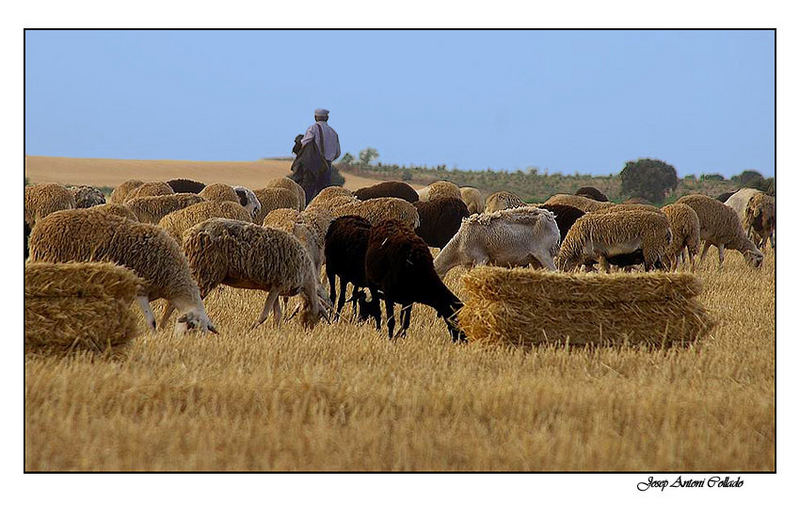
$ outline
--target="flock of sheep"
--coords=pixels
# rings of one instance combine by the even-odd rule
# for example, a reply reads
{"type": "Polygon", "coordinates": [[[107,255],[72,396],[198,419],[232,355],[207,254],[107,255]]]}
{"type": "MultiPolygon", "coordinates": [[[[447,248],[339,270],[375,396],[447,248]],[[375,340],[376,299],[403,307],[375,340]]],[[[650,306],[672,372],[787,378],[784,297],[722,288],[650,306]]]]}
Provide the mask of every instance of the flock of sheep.
{"type": "Polygon", "coordinates": [[[702,262],[710,245],[717,246],[721,268],[726,248],[740,251],[749,265],[760,267],[767,239],[774,248],[775,198],[753,189],[742,189],[722,201],[699,194],[688,195],[663,208],[635,203],[613,204],[595,188],[582,188],[575,194],[556,194],[541,205],[527,204],[512,192],[496,192],[485,199],[477,189],[440,181],[418,191],[403,182],[385,182],[353,192],[335,185],[322,190],[306,207],[305,192],[289,178],[280,178],[257,190],[217,183],[208,185],[184,178],[161,182],[126,181],[114,190],[108,203],[97,188],[42,184],[25,187],[25,252],[30,262],[109,261],[131,268],[144,282],[136,298],[151,329],[158,328],[149,302],[163,298],[168,303],[158,326],[167,328],[176,309],[175,334],[193,330],[218,332],[205,310],[204,299],[218,285],[266,291],[268,296],[254,328],[272,315],[276,326],[283,320],[289,297],[298,295],[302,302],[295,311],[306,328],[338,316],[349,301],[358,320],[373,319],[380,330],[382,319],[380,300],[384,301],[389,338],[395,336],[394,304],[401,304],[399,337],[407,333],[413,303],[431,306],[444,321],[454,341],[466,339],[456,320],[463,303],[441,281],[449,270],[458,265],[531,266],[563,271],[592,270],[598,263],[607,273],[613,265],[627,271],[640,263],[644,269],[676,269],[682,262],[693,267],[703,241],[702,262]],[[330,290],[322,287],[323,265],[330,290]],[[354,285],[351,298],[345,301],[349,284],[354,285]],[[435,260],[429,247],[441,248],[435,260]],[[338,302],[335,278],[339,278],[338,302]]]}

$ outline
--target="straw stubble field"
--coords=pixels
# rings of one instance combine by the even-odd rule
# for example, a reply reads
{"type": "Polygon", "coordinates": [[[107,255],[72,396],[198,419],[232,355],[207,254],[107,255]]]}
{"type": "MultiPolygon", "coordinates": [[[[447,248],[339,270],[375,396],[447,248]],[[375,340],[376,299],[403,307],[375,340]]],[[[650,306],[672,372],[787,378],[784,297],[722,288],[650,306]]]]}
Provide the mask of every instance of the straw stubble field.
{"type": "MultiPolygon", "coordinates": [[[[29,470],[493,470],[772,471],[775,467],[774,255],[770,250],[760,271],[747,267],[737,252],[729,252],[722,272],[710,260],[699,270],[705,290],[699,298],[719,324],[707,336],[693,346],[661,349],[620,346],[594,347],[541,347],[526,351],[469,344],[452,345],[442,322],[427,308],[415,308],[408,338],[392,342],[372,328],[343,322],[318,326],[308,334],[293,321],[276,330],[267,324],[252,332],[246,330],[256,319],[264,299],[263,293],[224,288],[211,294],[206,306],[221,335],[175,339],[168,333],[140,336],[127,348],[112,355],[83,353],[60,357],[29,352],[26,356],[25,467],[29,470]]],[[[448,274],[447,284],[463,296],[460,268],[448,274]]]]}

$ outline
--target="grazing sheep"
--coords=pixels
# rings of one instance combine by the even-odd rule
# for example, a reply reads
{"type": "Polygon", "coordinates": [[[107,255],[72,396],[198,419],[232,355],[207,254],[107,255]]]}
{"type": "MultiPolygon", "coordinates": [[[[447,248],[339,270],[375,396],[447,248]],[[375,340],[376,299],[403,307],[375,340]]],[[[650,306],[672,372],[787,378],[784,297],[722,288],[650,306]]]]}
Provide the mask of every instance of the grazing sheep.
{"type": "Polygon", "coordinates": [[[575,193],[575,195],[582,196],[596,201],[603,202],[607,202],[609,201],[606,195],[596,188],[591,186],[585,186],[578,189],[575,193]]]}
{"type": "Polygon", "coordinates": [[[403,182],[395,181],[386,181],[367,187],[362,188],[357,190],[353,193],[355,197],[362,201],[375,198],[384,197],[390,197],[402,199],[411,203],[419,202],[419,197],[416,191],[409,185],[403,182]]]}
{"type": "Polygon", "coordinates": [[[427,202],[421,201],[413,203],[419,215],[420,224],[415,232],[431,247],[443,248],[458,231],[464,218],[470,217],[470,213],[463,201],[453,198],[439,198],[427,202]]]}
{"type": "Polygon", "coordinates": [[[159,196],[175,194],[171,187],[167,183],[158,181],[156,182],[146,182],[131,190],[127,195],[123,201],[127,202],[137,198],[152,196],[159,196]]]}
{"type": "Polygon", "coordinates": [[[730,207],[734,210],[743,226],[745,226],[745,212],[748,202],[753,196],[762,191],[752,188],[742,188],[737,191],[728,198],[724,203],[725,205],[730,207]]]}
{"type": "Polygon", "coordinates": [[[724,203],[737,191],[728,191],[730,192],[725,192],[718,195],[716,198],[719,201],[724,203]]]}
{"type": "Polygon", "coordinates": [[[72,186],[68,188],[72,193],[75,199],[75,208],[87,208],[107,203],[106,202],[105,196],[101,190],[91,186],[84,185],[80,186],[72,186]]]}
{"type": "Polygon", "coordinates": [[[627,211],[634,211],[641,210],[653,212],[661,212],[658,207],[648,204],[622,203],[624,204],[610,204],[602,208],[592,211],[598,213],[609,213],[627,211]]]}
{"type": "Polygon", "coordinates": [[[745,211],[745,226],[749,238],[752,235],[755,239],[756,246],[761,249],[765,247],[768,238],[772,247],[775,248],[775,198],[764,193],[759,192],[752,197],[749,201],[745,211]]]}
{"type": "Polygon", "coordinates": [[[365,272],[370,292],[374,294],[380,293],[385,302],[387,317],[388,334],[391,339],[394,331],[394,303],[401,303],[401,329],[398,336],[404,335],[409,326],[412,307],[413,303],[421,303],[432,307],[445,322],[453,341],[466,340],[463,331],[458,327],[456,314],[464,304],[446,287],[434,270],[432,255],[427,245],[413,230],[403,223],[392,220],[386,220],[372,227],[365,257],[365,272]]]}
{"type": "Polygon", "coordinates": [[[306,207],[306,194],[303,188],[289,177],[281,177],[268,181],[264,187],[279,187],[289,189],[297,193],[298,205],[296,209],[300,211],[304,210],[306,207]]]}
{"type": "Polygon", "coordinates": [[[644,264],[645,271],[661,265],[661,260],[671,242],[671,233],[668,221],[664,214],[647,211],[619,211],[621,212],[589,213],[577,220],[568,233],[562,245],[556,261],[562,271],[571,271],[583,265],[599,262],[607,273],[609,269],[609,259],[615,256],[631,254],[620,264],[629,266],[641,260],[644,264]]]}
{"type": "Polygon", "coordinates": [[[370,316],[375,319],[377,328],[380,329],[381,321],[380,301],[375,292],[371,292],[371,296],[368,300],[363,290],[368,286],[365,269],[365,258],[372,225],[365,219],[359,216],[348,216],[339,217],[332,221],[325,236],[324,253],[326,264],[326,272],[330,287],[330,302],[332,306],[336,303],[336,313],[334,318],[338,318],[345,303],[346,292],[348,283],[353,284],[353,300],[354,309],[359,321],[365,320],[370,316]],[[340,291],[338,303],[336,301],[336,279],[338,275],[340,282],[340,291]]]}
{"type": "Polygon", "coordinates": [[[763,260],[763,255],[753,243],[747,237],[738,216],[733,208],[705,195],[699,194],[694,194],[681,197],[676,203],[683,203],[690,206],[697,214],[700,224],[700,238],[704,243],[700,259],[701,265],[709,248],[712,244],[718,248],[720,269],[724,260],[724,251],[726,247],[738,250],[744,257],[746,262],[754,267],[760,267],[763,260]]]}
{"type": "Polygon", "coordinates": [[[536,207],[546,210],[554,214],[556,223],[558,227],[561,243],[564,240],[569,230],[577,220],[585,214],[585,212],[569,205],[553,204],[543,204],[536,207]]]}
{"type": "Polygon", "coordinates": [[[689,263],[694,270],[694,258],[699,251],[700,243],[700,222],[696,212],[688,205],[681,203],[675,203],[660,208],[668,220],[672,234],[672,242],[665,255],[668,264],[674,271],[680,262],[689,263]]]}
{"type": "Polygon", "coordinates": [[[153,225],[139,223],[98,210],[73,209],[55,213],[44,219],[34,228],[30,238],[30,260],[59,263],[73,261],[110,261],[129,268],[145,281],[136,297],[150,327],[155,331],[155,320],[149,302],[163,297],[180,312],[175,329],[175,334],[181,334],[191,328],[217,333],[204,308],[197,285],[191,277],[187,260],[176,243],[160,228],[153,225]]]}
{"type": "Polygon", "coordinates": [[[511,267],[533,265],[545,267],[555,271],[554,258],[558,253],[560,240],[559,231],[553,213],[543,209],[526,206],[507,209],[491,213],[473,215],[463,221],[457,233],[441,251],[434,261],[435,270],[442,278],[452,268],[459,265],[470,267],[488,264],[511,267]]]}
{"type": "Polygon", "coordinates": [[[260,210],[253,219],[253,223],[260,225],[263,221],[267,214],[273,210],[280,208],[290,208],[294,209],[299,205],[297,194],[294,190],[279,187],[277,188],[268,188],[256,189],[254,193],[260,204],[260,210]]]}
{"type": "Polygon", "coordinates": [[[176,194],[157,196],[150,196],[135,198],[123,204],[132,211],[140,222],[145,223],[157,224],[165,216],[170,213],[207,200],[198,195],[187,193],[176,194]]]}
{"type": "Polygon", "coordinates": [[[116,187],[113,191],[109,199],[109,203],[124,204],[129,193],[143,184],[143,181],[135,179],[129,179],[116,187]]]}
{"type": "Polygon", "coordinates": [[[484,211],[487,213],[491,213],[507,209],[525,206],[527,205],[520,197],[513,193],[508,191],[499,191],[492,194],[487,198],[484,211]]]}
{"type": "Polygon", "coordinates": [[[210,201],[203,201],[165,215],[157,224],[162,228],[181,245],[182,237],[186,230],[203,221],[217,217],[243,221],[253,222],[247,210],[237,202],[226,201],[222,202],[210,201]]]}
{"type": "Polygon", "coordinates": [[[249,188],[242,186],[234,186],[233,188],[239,199],[239,203],[247,210],[250,215],[251,221],[258,216],[261,210],[261,204],[254,192],[249,188]]]}
{"type": "Polygon", "coordinates": [[[581,196],[566,194],[555,194],[543,203],[546,204],[556,204],[573,206],[587,213],[615,205],[609,202],[600,202],[581,196]]]}
{"type": "Polygon", "coordinates": [[[349,203],[357,200],[351,191],[339,186],[329,186],[320,191],[308,205],[308,208],[317,207],[321,207],[328,208],[336,205],[335,199],[336,200],[349,203]]]}
{"type": "Polygon", "coordinates": [[[461,195],[463,200],[466,204],[470,214],[478,214],[484,212],[484,201],[481,193],[477,188],[469,186],[464,186],[460,188],[461,195]]]}
{"type": "Polygon", "coordinates": [[[437,181],[418,191],[419,201],[430,201],[438,198],[449,197],[458,199],[462,199],[459,187],[454,183],[447,181],[437,181]]]}
{"type": "Polygon", "coordinates": [[[318,291],[318,281],[311,258],[303,245],[293,236],[282,230],[260,226],[250,223],[218,218],[212,218],[192,227],[184,235],[183,249],[188,260],[190,270],[197,281],[202,299],[217,285],[223,284],[236,288],[263,290],[268,293],[261,315],[252,328],[256,327],[267,319],[272,310],[275,314],[274,324],[279,327],[281,320],[281,311],[278,296],[292,296],[300,294],[304,302],[301,321],[305,327],[313,327],[321,317],[327,318],[324,308],[320,303],[318,291]]]}
{"type": "Polygon", "coordinates": [[[226,184],[218,183],[214,183],[206,186],[199,194],[202,197],[209,201],[213,201],[220,202],[227,201],[239,203],[239,197],[232,187],[226,184]]]}
{"type": "Polygon", "coordinates": [[[54,183],[44,183],[25,187],[24,204],[24,221],[31,229],[34,228],[37,222],[52,213],[61,210],[75,208],[75,200],[73,194],[64,186],[54,183]]]}
{"type": "Polygon", "coordinates": [[[313,264],[318,277],[320,276],[324,256],[323,245],[324,241],[319,239],[316,231],[303,218],[303,213],[295,209],[289,208],[281,208],[272,211],[266,216],[262,224],[265,227],[280,229],[294,236],[306,247],[313,264]]]}
{"type": "Polygon", "coordinates": [[[204,183],[189,179],[179,178],[168,180],[166,183],[173,189],[174,193],[186,193],[199,194],[206,186],[204,183]]]}
{"type": "Polygon", "coordinates": [[[99,212],[107,213],[128,219],[135,222],[139,221],[137,217],[130,208],[122,204],[114,203],[107,203],[100,205],[96,205],[87,209],[99,212]]]}
{"type": "Polygon", "coordinates": [[[334,207],[330,210],[331,214],[335,217],[346,215],[358,215],[363,217],[369,221],[373,226],[384,220],[393,219],[409,225],[411,229],[417,228],[420,223],[419,215],[414,205],[404,200],[393,198],[376,198],[364,201],[360,201],[356,200],[350,203],[344,204],[334,207]]]}

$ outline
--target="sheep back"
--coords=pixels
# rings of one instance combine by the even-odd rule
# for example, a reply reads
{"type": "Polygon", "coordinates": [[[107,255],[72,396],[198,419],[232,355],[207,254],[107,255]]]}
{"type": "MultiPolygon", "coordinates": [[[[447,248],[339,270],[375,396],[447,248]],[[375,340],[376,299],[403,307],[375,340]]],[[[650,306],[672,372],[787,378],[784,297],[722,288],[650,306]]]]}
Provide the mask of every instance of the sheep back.
{"type": "Polygon", "coordinates": [[[385,220],[396,220],[408,225],[412,229],[416,228],[420,225],[419,215],[414,205],[404,200],[393,198],[376,198],[364,201],[355,201],[335,207],[330,212],[335,217],[346,215],[358,215],[363,217],[369,221],[373,226],[385,220]]]}
{"type": "Polygon", "coordinates": [[[415,231],[429,246],[443,248],[458,231],[463,220],[471,215],[465,203],[461,200],[447,197],[434,199],[426,202],[420,201],[413,204],[419,215],[420,225],[415,231]]]}
{"type": "Polygon", "coordinates": [[[417,192],[409,185],[403,182],[395,181],[386,181],[371,186],[358,189],[353,193],[355,197],[362,201],[382,197],[390,197],[402,199],[411,203],[417,202],[419,199],[417,192]]]}
{"type": "Polygon", "coordinates": [[[243,221],[252,222],[248,211],[238,203],[227,201],[222,202],[210,201],[203,201],[167,214],[159,221],[158,226],[164,229],[178,244],[182,244],[182,237],[185,231],[197,224],[208,219],[216,217],[243,221]]]}
{"type": "Polygon", "coordinates": [[[180,194],[174,194],[158,196],[150,196],[135,198],[125,203],[125,204],[136,216],[140,222],[145,223],[158,224],[161,218],[172,212],[182,209],[194,204],[207,201],[199,195],[187,193],[180,194]]]}
{"type": "Polygon", "coordinates": [[[257,189],[253,191],[261,205],[261,209],[255,218],[253,218],[253,223],[260,225],[271,211],[280,208],[289,208],[296,209],[298,206],[298,196],[296,191],[280,187],[275,188],[265,188],[257,189]]]}
{"type": "Polygon", "coordinates": [[[198,194],[207,186],[202,182],[184,178],[169,179],[166,183],[173,189],[174,193],[187,193],[198,194]]]}
{"type": "Polygon", "coordinates": [[[700,222],[696,212],[688,205],[681,203],[674,203],[660,208],[668,220],[672,234],[672,242],[668,248],[666,254],[671,260],[675,260],[682,252],[684,248],[688,249],[689,254],[694,255],[698,253],[700,244],[700,222]]]}
{"type": "Polygon", "coordinates": [[[231,186],[220,183],[214,183],[206,186],[199,194],[202,197],[209,201],[223,202],[226,201],[239,203],[239,197],[231,186]]]}
{"type": "Polygon", "coordinates": [[[306,207],[306,194],[303,188],[289,177],[281,177],[279,178],[271,179],[266,183],[265,187],[279,187],[291,190],[297,193],[298,205],[296,209],[300,211],[304,210],[306,207]]]}
{"type": "Polygon", "coordinates": [[[72,193],[65,187],[59,184],[53,183],[44,183],[25,187],[24,206],[24,219],[28,226],[33,228],[39,220],[56,211],[75,208],[75,199],[72,193]]]}
{"type": "Polygon", "coordinates": [[[596,201],[605,202],[609,201],[606,195],[596,188],[591,186],[585,186],[578,189],[575,193],[575,195],[582,196],[596,201]]]}
{"type": "Polygon", "coordinates": [[[490,213],[511,208],[525,206],[526,204],[520,197],[513,193],[508,191],[500,191],[491,194],[486,200],[485,209],[484,209],[486,213],[490,213]]]}
{"type": "Polygon", "coordinates": [[[367,285],[365,273],[365,257],[372,225],[364,217],[353,215],[346,215],[334,219],[330,224],[324,240],[324,254],[326,262],[326,269],[328,273],[338,275],[346,281],[362,287],[367,285]]]}
{"type": "Polygon", "coordinates": [[[127,197],[130,192],[144,183],[143,181],[135,179],[129,179],[115,187],[109,199],[111,203],[121,204],[125,202],[127,197]]]}
{"type": "Polygon", "coordinates": [[[460,188],[462,199],[466,204],[470,214],[482,213],[484,210],[484,204],[481,192],[476,188],[468,186],[465,186],[460,188]]]}
{"type": "Polygon", "coordinates": [[[83,185],[68,187],[75,199],[75,208],[87,208],[107,203],[106,202],[105,196],[101,190],[92,186],[83,185]]]}
{"type": "Polygon", "coordinates": [[[600,202],[581,196],[566,194],[555,194],[543,203],[550,205],[556,204],[572,206],[588,213],[604,208],[612,206],[613,204],[609,202],[600,202]]]}
{"type": "Polygon", "coordinates": [[[171,187],[165,182],[156,181],[158,182],[146,182],[131,190],[126,196],[124,200],[126,202],[140,197],[159,196],[175,194],[171,187]]]}

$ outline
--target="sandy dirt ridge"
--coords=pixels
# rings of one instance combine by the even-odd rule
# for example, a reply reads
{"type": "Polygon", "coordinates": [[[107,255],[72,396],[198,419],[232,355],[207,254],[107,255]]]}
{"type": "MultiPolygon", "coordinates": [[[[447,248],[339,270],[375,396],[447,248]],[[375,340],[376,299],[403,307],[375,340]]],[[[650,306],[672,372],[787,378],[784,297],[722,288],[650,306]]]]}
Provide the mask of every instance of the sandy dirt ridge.
{"type": "MultiPolygon", "coordinates": [[[[25,165],[25,174],[31,183],[54,182],[64,184],[85,184],[100,187],[114,187],[128,179],[135,178],[144,181],[164,181],[173,178],[188,178],[208,183],[218,182],[255,188],[263,187],[266,181],[290,174],[291,161],[276,159],[260,160],[249,162],[213,162],[178,160],[143,160],[26,156],[25,165]]],[[[353,190],[375,184],[378,180],[343,173],[346,188],[353,190]]],[[[410,184],[417,190],[424,186],[416,184],[410,184]]]]}

